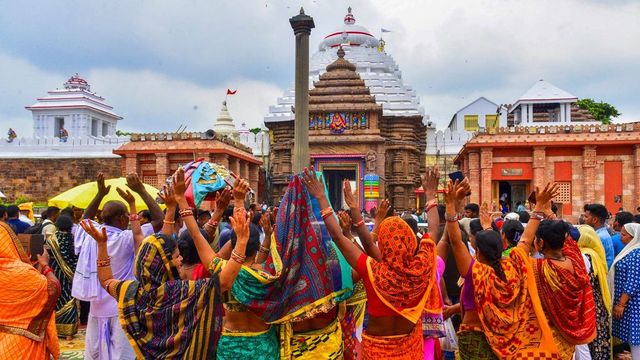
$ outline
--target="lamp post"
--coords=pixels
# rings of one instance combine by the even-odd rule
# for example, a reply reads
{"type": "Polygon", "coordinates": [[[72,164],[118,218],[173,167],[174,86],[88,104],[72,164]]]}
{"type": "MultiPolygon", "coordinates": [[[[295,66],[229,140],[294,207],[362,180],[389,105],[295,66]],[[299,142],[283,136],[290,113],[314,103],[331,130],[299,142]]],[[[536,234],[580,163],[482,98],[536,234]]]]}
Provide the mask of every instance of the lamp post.
{"type": "Polygon", "coordinates": [[[302,172],[304,168],[310,165],[308,130],[309,126],[309,112],[308,108],[309,86],[309,37],[311,30],[315,25],[312,17],[305,14],[302,7],[299,14],[289,19],[292,28],[296,39],[295,62],[295,111],[294,134],[293,161],[293,170],[296,174],[302,172]]]}

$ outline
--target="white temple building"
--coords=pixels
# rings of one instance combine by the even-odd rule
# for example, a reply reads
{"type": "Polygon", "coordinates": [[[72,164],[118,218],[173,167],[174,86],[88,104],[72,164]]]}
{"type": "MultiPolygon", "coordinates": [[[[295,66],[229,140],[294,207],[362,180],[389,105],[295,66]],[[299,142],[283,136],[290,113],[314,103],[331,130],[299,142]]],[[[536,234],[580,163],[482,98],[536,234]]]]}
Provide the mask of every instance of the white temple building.
{"type": "MultiPolygon", "coordinates": [[[[411,87],[403,83],[402,74],[392,56],[384,52],[384,40],[375,38],[366,27],[357,24],[350,7],[342,25],[324,37],[323,41],[319,44],[318,51],[310,57],[310,89],[313,85],[313,82],[318,80],[320,74],[325,72],[328,65],[337,59],[336,49],[341,45],[346,54],[345,59],[356,65],[356,69],[378,104],[383,106],[383,116],[409,116],[424,115],[424,110],[416,93],[411,87]]],[[[285,92],[283,96],[277,99],[277,104],[269,107],[269,112],[264,118],[265,122],[289,121],[295,118],[291,108],[295,102],[295,90],[291,88],[285,92]]]]}
{"type": "Polygon", "coordinates": [[[0,158],[100,158],[119,157],[111,151],[130,140],[128,136],[116,136],[117,124],[123,118],[117,114],[104,98],[91,91],[90,84],[77,74],[67,80],[63,89],[48,91],[47,95],[38,99],[34,104],[24,107],[32,113],[33,123],[33,135],[29,137],[16,138],[11,141],[0,141],[0,158]]]}
{"type": "Polygon", "coordinates": [[[213,131],[217,134],[223,135],[237,141],[246,146],[250,147],[254,156],[265,162],[269,152],[269,141],[268,130],[261,128],[256,131],[256,129],[249,129],[243,121],[239,129],[235,125],[233,118],[229,111],[226,100],[223,101],[221,110],[213,125],[213,131]]]}

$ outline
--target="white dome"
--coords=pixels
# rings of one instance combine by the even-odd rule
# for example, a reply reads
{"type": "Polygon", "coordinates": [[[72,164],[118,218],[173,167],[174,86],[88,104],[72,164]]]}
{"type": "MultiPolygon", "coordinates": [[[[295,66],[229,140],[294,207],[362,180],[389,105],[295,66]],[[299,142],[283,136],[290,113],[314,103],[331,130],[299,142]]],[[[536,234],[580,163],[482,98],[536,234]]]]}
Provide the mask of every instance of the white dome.
{"type": "Polygon", "coordinates": [[[364,27],[359,25],[355,25],[355,19],[351,12],[351,8],[349,6],[348,12],[344,19],[344,25],[327,35],[319,45],[319,50],[322,51],[338,47],[341,45],[345,45],[371,47],[375,48],[379,45],[379,41],[364,27]]]}

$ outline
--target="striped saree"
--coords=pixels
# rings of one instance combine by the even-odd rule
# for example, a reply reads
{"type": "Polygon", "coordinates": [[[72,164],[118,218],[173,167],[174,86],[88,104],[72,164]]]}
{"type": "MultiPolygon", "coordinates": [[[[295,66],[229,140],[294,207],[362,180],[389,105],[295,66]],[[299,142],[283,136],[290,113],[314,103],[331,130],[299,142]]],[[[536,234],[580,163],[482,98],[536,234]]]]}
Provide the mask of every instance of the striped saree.
{"type": "Polygon", "coordinates": [[[151,235],[145,239],[136,257],[135,266],[136,281],[122,281],[117,286],[120,321],[138,357],[148,359],[210,359],[215,357],[215,348],[220,335],[223,316],[222,304],[220,297],[218,274],[223,262],[213,262],[209,269],[212,274],[211,278],[194,281],[180,281],[177,270],[173,264],[164,239],[151,235]]]}
{"type": "Polygon", "coordinates": [[[77,262],[77,257],[74,252],[74,243],[72,233],[58,231],[46,241],[50,248],[50,265],[59,281],[61,286],[61,293],[56,305],[56,326],[58,335],[66,337],[75,335],[77,333],[79,321],[79,303],[77,299],[73,298],[71,293],[74,274],[77,262]]]}

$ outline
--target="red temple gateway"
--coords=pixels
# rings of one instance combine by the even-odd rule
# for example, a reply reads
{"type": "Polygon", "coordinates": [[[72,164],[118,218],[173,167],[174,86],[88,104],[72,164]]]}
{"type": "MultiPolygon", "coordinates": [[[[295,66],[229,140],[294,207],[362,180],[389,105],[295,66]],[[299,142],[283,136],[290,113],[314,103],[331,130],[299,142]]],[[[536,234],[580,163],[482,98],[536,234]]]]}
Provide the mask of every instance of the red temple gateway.
{"type": "Polygon", "coordinates": [[[548,182],[555,182],[560,184],[560,194],[555,200],[559,205],[559,212],[566,218],[576,222],[585,203],[603,203],[613,215],[621,208],[633,212],[640,203],[640,122],[626,124],[525,127],[499,128],[495,134],[479,133],[466,143],[453,162],[470,178],[472,193],[469,201],[477,203],[497,203],[503,197],[513,210],[518,201],[525,202],[534,186],[543,186],[548,182]]]}

